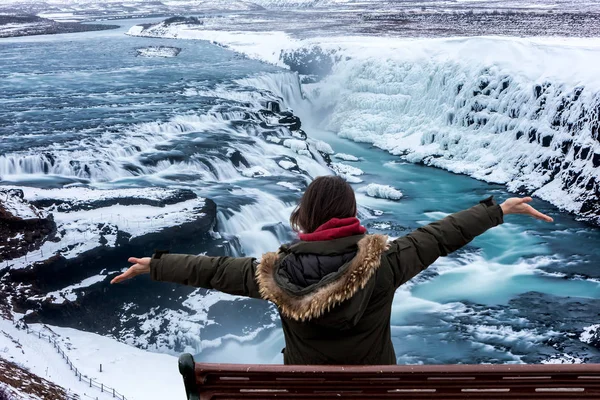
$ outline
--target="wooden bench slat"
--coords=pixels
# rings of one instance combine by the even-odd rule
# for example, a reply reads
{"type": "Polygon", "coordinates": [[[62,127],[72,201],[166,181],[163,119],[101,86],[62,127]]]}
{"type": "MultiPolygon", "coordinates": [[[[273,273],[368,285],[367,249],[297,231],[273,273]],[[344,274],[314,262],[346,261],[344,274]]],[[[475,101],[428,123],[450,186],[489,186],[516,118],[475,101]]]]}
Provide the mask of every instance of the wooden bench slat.
{"type": "Polygon", "coordinates": [[[184,378],[188,400],[297,399],[359,399],[509,399],[513,398],[552,399],[600,398],[600,364],[560,365],[463,365],[389,366],[300,366],[221,364],[196,364],[190,354],[180,356],[180,371],[184,378]]]}

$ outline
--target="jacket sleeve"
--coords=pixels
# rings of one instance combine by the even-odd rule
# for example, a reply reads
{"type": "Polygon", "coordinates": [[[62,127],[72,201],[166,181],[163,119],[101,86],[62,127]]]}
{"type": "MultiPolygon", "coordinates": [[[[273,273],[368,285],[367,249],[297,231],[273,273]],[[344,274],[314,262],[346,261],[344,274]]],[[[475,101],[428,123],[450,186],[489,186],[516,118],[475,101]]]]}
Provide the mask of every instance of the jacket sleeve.
{"type": "Polygon", "coordinates": [[[209,289],[214,289],[229,294],[257,298],[261,298],[255,276],[257,262],[255,258],[213,257],[175,254],[163,254],[158,258],[153,257],[150,264],[150,272],[152,280],[171,282],[209,289]]]}
{"type": "Polygon", "coordinates": [[[477,205],[469,209],[450,215],[443,219],[417,229],[410,234],[392,242],[389,249],[384,255],[387,259],[393,271],[395,289],[411,279],[433,263],[441,256],[445,256],[454,251],[458,250],[489,229],[503,223],[503,213],[501,208],[491,197],[482,201],[477,205]]]}

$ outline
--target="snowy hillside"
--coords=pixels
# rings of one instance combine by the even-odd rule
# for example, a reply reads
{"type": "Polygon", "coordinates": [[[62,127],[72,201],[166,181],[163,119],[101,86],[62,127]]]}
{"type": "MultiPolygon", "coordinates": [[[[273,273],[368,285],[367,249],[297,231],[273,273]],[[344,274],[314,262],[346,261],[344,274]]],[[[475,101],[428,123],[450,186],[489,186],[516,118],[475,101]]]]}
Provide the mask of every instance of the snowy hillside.
{"type": "MultiPolygon", "coordinates": [[[[111,392],[95,387],[95,383],[102,384],[113,389],[128,400],[148,399],[152,400],[179,399],[185,397],[184,388],[177,367],[177,358],[169,355],[152,353],[128,346],[106,337],[72,329],[43,325],[29,325],[30,334],[24,329],[17,328],[11,321],[0,319],[0,371],[9,376],[9,367],[3,360],[27,367],[27,371],[10,370],[21,375],[20,379],[8,382],[12,391],[19,395],[19,399],[62,399],[61,389],[70,394],[69,399],[79,398],[108,399],[114,398],[111,392]],[[38,382],[46,387],[44,395],[37,388],[37,396],[27,397],[31,390],[23,386],[28,382],[38,382]],[[81,381],[60,352],[64,352],[72,364],[82,375],[81,381]],[[85,380],[90,378],[95,382],[91,387],[85,380]],[[54,343],[49,343],[47,337],[51,338],[54,343]],[[43,383],[47,380],[55,384],[43,383]]],[[[5,380],[0,377],[0,384],[5,380]]]]}
{"type": "Polygon", "coordinates": [[[26,367],[19,366],[17,363],[8,361],[0,357],[0,399],[5,400],[28,400],[51,399],[74,399],[68,395],[66,390],[52,382],[41,377],[27,370],[26,367]]]}

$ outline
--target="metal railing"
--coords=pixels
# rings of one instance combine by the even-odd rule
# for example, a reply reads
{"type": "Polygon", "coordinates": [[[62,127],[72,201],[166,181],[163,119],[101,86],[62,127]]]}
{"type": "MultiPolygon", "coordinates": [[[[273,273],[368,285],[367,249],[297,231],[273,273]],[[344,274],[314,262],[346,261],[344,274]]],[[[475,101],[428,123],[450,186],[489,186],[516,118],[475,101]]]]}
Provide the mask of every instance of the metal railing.
{"type": "MultiPolygon", "coordinates": [[[[24,328],[28,334],[36,335],[40,339],[46,340],[52,345],[74,373],[79,380],[79,381],[89,385],[90,388],[97,388],[102,392],[112,396],[114,398],[120,400],[128,400],[125,396],[117,391],[115,388],[112,388],[82,374],[80,370],[75,366],[56,340],[51,336],[38,331],[33,330],[26,326],[24,328]]],[[[70,400],[74,399],[79,400],[80,398],[71,394],[67,394],[67,399],[70,400]]]]}

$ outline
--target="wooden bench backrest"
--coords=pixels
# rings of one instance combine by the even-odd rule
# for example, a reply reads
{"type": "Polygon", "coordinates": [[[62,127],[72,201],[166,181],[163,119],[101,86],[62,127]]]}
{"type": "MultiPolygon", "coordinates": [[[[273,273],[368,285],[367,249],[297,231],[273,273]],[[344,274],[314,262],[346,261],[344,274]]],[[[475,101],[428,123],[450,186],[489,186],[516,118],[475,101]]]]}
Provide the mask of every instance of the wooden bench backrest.
{"type": "Polygon", "coordinates": [[[180,357],[180,371],[183,375],[189,400],[286,399],[503,399],[515,398],[524,399],[600,399],[600,364],[501,365],[351,366],[293,366],[271,365],[217,364],[195,363],[191,355],[185,354],[180,357]]]}

